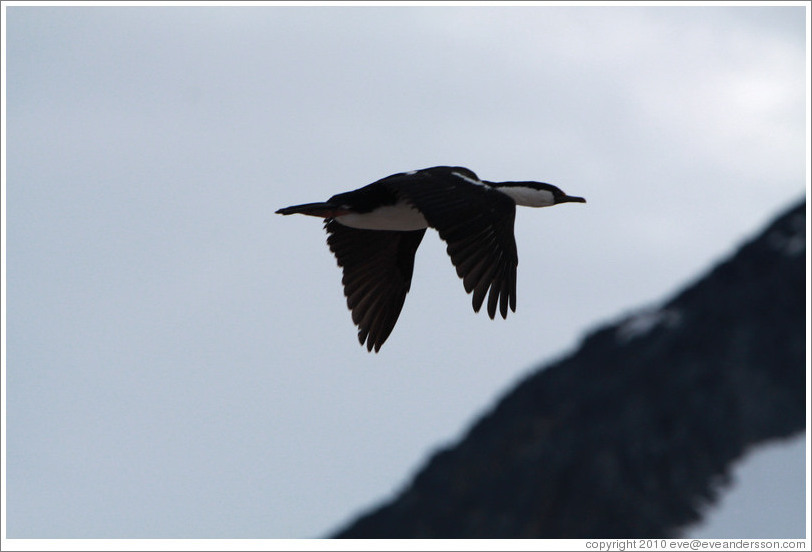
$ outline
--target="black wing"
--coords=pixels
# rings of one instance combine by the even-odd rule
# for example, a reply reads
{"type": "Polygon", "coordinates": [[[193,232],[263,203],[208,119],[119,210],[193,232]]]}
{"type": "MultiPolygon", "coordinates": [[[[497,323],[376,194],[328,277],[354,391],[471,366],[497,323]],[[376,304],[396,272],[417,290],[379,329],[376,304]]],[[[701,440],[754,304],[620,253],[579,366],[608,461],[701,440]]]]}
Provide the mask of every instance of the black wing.
{"type": "Polygon", "coordinates": [[[377,352],[393,330],[409,290],[413,272],[415,253],[425,233],[425,229],[405,232],[356,229],[344,226],[332,219],[325,221],[325,228],[329,234],[327,242],[343,271],[342,283],[348,306],[352,313],[352,320],[358,327],[358,339],[370,352],[373,348],[377,352]]]}
{"type": "Polygon", "coordinates": [[[515,312],[516,300],[516,276],[518,257],[514,236],[515,202],[507,196],[480,182],[474,173],[461,167],[436,167],[411,174],[405,173],[391,176],[379,181],[408,201],[423,214],[429,225],[438,230],[440,236],[447,244],[447,251],[467,293],[473,292],[472,302],[475,313],[479,311],[489,290],[488,303],[488,315],[494,319],[498,303],[503,318],[507,317],[508,307],[515,312]]]}

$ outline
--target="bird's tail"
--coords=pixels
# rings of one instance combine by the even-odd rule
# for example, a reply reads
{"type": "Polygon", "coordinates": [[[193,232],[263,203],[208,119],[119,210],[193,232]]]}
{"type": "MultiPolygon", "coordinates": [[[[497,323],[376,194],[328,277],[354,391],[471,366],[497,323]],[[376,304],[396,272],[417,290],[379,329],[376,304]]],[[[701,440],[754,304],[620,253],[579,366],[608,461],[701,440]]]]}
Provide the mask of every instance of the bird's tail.
{"type": "Polygon", "coordinates": [[[286,215],[297,214],[302,214],[311,216],[315,216],[323,218],[329,218],[339,216],[343,211],[333,204],[325,202],[319,202],[317,203],[310,203],[292,206],[280,209],[275,212],[278,214],[286,215]]]}

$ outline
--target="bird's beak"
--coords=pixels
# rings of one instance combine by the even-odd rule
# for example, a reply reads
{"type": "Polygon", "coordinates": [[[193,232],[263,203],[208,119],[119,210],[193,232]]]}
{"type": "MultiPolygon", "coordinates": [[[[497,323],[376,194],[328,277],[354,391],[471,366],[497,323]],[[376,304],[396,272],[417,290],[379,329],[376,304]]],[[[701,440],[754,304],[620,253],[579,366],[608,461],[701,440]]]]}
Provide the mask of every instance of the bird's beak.
{"type": "Polygon", "coordinates": [[[581,197],[573,196],[568,196],[566,195],[559,198],[558,199],[556,203],[576,202],[581,203],[586,203],[586,202],[585,198],[581,197]]]}

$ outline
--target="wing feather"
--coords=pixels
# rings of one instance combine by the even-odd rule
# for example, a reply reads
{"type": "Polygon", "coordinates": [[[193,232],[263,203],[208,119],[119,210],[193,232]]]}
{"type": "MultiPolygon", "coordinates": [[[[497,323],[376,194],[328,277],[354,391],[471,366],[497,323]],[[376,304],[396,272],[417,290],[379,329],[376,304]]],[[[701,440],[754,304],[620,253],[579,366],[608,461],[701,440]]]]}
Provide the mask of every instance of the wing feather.
{"type": "Polygon", "coordinates": [[[515,311],[516,299],[516,270],[518,258],[513,231],[515,216],[515,201],[485,184],[477,184],[476,176],[469,170],[456,167],[436,167],[412,174],[393,175],[378,182],[411,204],[422,213],[431,227],[435,228],[447,245],[447,250],[467,293],[473,293],[472,306],[477,313],[488,295],[488,315],[494,319],[498,307],[503,318],[507,316],[508,309],[515,311]]]}
{"type": "Polygon", "coordinates": [[[405,232],[356,229],[344,226],[333,219],[326,219],[325,226],[328,236],[327,242],[343,272],[342,282],[353,322],[357,325],[359,342],[369,350],[378,352],[391,333],[398,319],[410,287],[413,271],[415,253],[425,233],[425,229],[405,232]]]}

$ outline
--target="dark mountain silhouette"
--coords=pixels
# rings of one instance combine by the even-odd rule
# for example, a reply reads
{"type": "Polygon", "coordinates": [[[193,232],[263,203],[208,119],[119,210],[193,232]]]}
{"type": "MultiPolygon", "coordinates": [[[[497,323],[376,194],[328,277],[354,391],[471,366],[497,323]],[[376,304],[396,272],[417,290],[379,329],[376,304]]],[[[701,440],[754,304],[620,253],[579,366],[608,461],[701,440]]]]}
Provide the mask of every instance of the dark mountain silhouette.
{"type": "Polygon", "coordinates": [[[805,428],[805,248],[805,202],[779,217],[758,237],[659,308],[641,312],[590,333],[575,353],[529,376],[478,421],[459,443],[435,454],[414,479],[394,500],[362,516],[337,534],[337,538],[583,538],[676,537],[685,525],[698,519],[700,508],[713,500],[726,478],[730,465],[752,444],[797,433],[805,428]]]}

